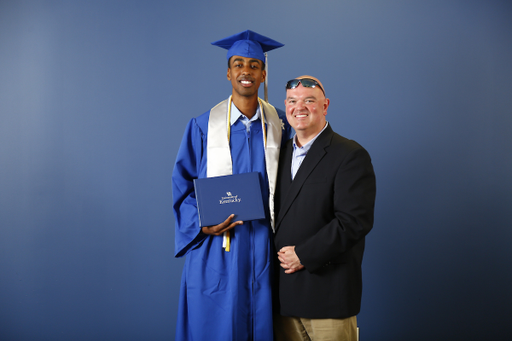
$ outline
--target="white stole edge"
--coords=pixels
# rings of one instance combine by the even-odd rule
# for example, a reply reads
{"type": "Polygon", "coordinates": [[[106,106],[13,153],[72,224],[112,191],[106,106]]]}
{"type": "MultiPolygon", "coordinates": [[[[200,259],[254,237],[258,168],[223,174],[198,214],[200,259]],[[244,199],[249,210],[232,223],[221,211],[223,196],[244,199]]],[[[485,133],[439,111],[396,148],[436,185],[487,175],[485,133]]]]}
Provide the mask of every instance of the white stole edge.
{"type": "MultiPolygon", "coordinates": [[[[211,109],[208,125],[207,148],[207,177],[230,175],[232,174],[232,161],[227,126],[231,122],[227,122],[229,99],[221,102],[211,109]]],[[[264,118],[267,125],[266,130],[266,135],[265,156],[267,176],[269,181],[269,210],[272,230],[275,231],[274,200],[274,196],[276,185],[279,156],[282,134],[282,122],[277,113],[277,110],[267,102],[260,100],[262,119],[262,123],[264,118]]]]}

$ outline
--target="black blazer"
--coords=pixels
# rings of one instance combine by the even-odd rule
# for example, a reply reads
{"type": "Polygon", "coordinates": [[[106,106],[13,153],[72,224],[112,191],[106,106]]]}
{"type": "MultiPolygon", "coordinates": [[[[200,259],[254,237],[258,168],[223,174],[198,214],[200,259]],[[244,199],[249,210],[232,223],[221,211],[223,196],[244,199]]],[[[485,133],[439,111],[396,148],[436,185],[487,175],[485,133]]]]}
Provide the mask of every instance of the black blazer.
{"type": "Polygon", "coordinates": [[[360,310],[362,287],[361,265],[363,256],[365,237],[373,225],[376,188],[375,177],[370,157],[366,150],[356,142],[345,138],[333,132],[328,125],[311,147],[293,181],[291,179],[291,163],[293,148],[293,140],[289,140],[281,151],[275,198],[276,216],[276,226],[275,243],[276,251],[285,246],[296,246],[295,250],[305,269],[292,274],[285,274],[281,266],[276,266],[279,302],[281,315],[309,318],[344,318],[357,315],[360,310]]]}

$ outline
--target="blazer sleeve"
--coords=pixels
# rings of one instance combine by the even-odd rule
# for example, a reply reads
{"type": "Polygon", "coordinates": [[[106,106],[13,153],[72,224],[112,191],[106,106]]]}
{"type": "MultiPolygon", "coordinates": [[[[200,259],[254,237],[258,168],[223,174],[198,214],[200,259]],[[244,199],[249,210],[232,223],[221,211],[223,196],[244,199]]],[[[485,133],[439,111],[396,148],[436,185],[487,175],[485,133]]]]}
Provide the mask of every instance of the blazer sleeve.
{"type": "MultiPolygon", "coordinates": [[[[334,217],[324,225],[311,237],[296,246],[295,251],[308,272],[314,272],[331,263],[341,263],[345,261],[355,245],[359,244],[373,227],[374,215],[374,207],[376,191],[376,181],[371,159],[368,153],[362,146],[350,151],[339,165],[334,177],[333,202],[334,217]]],[[[362,249],[359,254],[362,256],[362,249]]]]}

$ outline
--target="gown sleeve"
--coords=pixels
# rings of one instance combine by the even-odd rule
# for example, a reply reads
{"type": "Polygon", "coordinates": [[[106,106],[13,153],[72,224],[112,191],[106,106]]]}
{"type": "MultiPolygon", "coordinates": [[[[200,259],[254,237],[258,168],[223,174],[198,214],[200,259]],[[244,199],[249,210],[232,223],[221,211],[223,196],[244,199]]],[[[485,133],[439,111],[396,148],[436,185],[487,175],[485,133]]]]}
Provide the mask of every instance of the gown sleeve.
{"type": "Polygon", "coordinates": [[[173,207],[175,219],[175,257],[181,257],[187,254],[191,250],[199,246],[206,237],[201,231],[199,224],[198,213],[193,181],[200,176],[201,162],[204,149],[203,146],[204,139],[203,134],[197,124],[196,119],[192,119],[187,125],[177,156],[172,176],[173,207]]]}

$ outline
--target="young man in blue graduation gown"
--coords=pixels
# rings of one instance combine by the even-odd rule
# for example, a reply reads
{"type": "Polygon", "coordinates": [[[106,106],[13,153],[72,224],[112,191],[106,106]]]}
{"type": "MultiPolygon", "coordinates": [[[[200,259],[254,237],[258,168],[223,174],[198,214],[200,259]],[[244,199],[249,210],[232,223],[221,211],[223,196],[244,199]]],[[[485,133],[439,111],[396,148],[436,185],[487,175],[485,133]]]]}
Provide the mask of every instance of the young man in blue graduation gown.
{"type": "Polygon", "coordinates": [[[211,44],[228,49],[228,64],[227,77],[232,83],[232,95],[204,114],[191,120],[187,126],[177,157],[172,177],[173,183],[173,207],[176,220],[175,235],[175,257],[186,256],[181,285],[176,340],[258,340],[267,341],[273,339],[272,316],[272,288],[271,284],[273,251],[272,240],[273,200],[280,146],[291,136],[291,129],[286,121],[285,114],[258,98],[259,85],[265,80],[266,74],[264,68],[265,52],[284,45],[251,31],[245,31],[211,44]],[[217,226],[200,226],[198,216],[193,179],[242,173],[259,172],[266,213],[266,219],[250,221],[232,221],[233,215],[217,226]]]}

